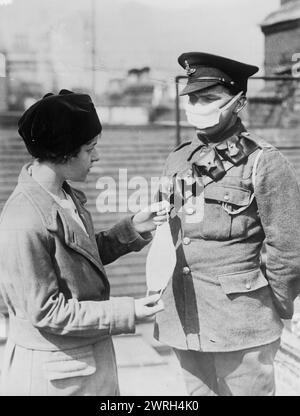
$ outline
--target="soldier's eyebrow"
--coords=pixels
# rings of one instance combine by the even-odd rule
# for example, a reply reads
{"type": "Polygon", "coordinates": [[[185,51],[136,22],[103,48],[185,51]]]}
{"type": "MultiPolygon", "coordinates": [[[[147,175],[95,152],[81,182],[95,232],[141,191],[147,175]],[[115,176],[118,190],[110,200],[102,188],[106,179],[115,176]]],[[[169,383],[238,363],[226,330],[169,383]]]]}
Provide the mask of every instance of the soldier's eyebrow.
{"type": "Polygon", "coordinates": [[[208,94],[204,94],[199,97],[212,98],[219,98],[220,96],[219,94],[215,93],[206,93],[208,94]]]}
{"type": "Polygon", "coordinates": [[[206,92],[208,93],[198,94],[191,94],[192,99],[195,100],[195,99],[197,100],[203,98],[210,98],[215,99],[220,98],[221,95],[217,93],[211,92],[206,92]]]}

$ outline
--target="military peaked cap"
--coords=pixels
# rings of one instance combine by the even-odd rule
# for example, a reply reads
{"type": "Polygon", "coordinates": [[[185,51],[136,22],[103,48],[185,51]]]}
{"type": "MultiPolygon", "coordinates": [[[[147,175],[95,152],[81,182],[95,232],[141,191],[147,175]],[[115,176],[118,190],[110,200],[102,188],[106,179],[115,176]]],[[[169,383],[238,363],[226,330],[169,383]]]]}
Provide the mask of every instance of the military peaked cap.
{"type": "Polygon", "coordinates": [[[260,69],[256,66],[250,65],[220,56],[199,52],[188,52],[179,56],[178,61],[181,66],[185,69],[188,76],[188,80],[187,84],[180,94],[181,95],[189,94],[219,84],[223,85],[236,92],[242,91],[246,92],[248,79],[260,69]]]}

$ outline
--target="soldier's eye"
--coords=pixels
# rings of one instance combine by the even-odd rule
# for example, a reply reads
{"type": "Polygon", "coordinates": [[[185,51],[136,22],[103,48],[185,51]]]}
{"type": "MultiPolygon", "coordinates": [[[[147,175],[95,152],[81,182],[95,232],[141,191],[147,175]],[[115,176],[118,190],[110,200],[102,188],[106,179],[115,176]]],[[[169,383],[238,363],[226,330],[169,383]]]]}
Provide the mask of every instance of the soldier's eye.
{"type": "Polygon", "coordinates": [[[189,102],[190,104],[194,104],[198,101],[198,97],[194,96],[195,95],[190,95],[189,98],[189,102]]]}
{"type": "Polygon", "coordinates": [[[207,96],[203,96],[205,97],[200,97],[202,98],[198,100],[200,101],[200,100],[204,103],[209,103],[215,101],[216,99],[215,97],[207,96]]]}

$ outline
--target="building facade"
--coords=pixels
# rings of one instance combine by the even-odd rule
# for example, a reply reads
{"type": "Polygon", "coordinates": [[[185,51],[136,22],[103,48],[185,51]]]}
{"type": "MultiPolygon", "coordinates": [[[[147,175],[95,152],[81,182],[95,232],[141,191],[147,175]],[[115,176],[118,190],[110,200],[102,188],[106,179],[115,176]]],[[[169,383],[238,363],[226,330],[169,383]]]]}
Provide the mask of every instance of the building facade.
{"type": "Polygon", "coordinates": [[[263,89],[253,97],[249,98],[249,103],[250,123],[257,127],[265,126],[279,128],[300,128],[300,22],[300,0],[281,0],[281,7],[267,16],[261,24],[261,29],[265,37],[265,59],[264,64],[265,76],[269,77],[276,76],[295,76],[299,77],[299,81],[295,80],[289,81],[285,80],[277,81],[266,81],[263,89]]]}

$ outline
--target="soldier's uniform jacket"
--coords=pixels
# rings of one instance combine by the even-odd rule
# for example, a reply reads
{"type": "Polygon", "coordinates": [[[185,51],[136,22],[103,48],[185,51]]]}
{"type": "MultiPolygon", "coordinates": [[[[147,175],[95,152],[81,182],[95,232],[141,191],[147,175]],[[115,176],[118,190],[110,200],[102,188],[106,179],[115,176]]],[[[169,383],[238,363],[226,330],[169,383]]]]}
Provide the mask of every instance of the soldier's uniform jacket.
{"type": "Polygon", "coordinates": [[[174,183],[171,200],[174,205],[170,215],[170,225],[177,254],[177,262],[173,276],[162,297],[166,309],[157,315],[154,334],[157,339],[176,348],[203,351],[235,351],[269,343],[279,338],[283,327],[281,319],[291,319],[293,312],[293,301],[300,291],[300,194],[294,171],[287,160],[276,148],[247,132],[239,120],[230,135],[214,148],[206,146],[197,138],[182,144],[169,155],[164,172],[174,183]],[[262,262],[261,248],[265,247],[265,262],[262,262]],[[219,171],[222,175],[213,175],[219,171]]]}

